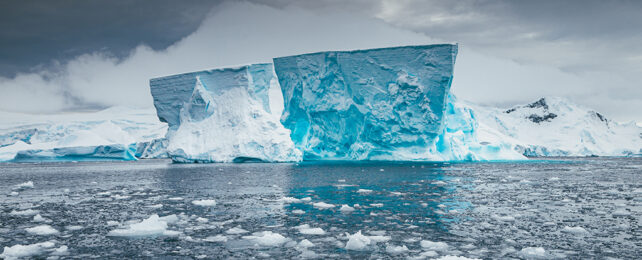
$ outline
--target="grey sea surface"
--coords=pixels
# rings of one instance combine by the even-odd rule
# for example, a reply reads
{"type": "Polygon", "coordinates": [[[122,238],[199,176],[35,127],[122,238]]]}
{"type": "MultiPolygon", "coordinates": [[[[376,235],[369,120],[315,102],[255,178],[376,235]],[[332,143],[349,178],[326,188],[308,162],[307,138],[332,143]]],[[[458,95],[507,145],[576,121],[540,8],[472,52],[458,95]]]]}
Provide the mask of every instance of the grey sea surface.
{"type": "Polygon", "coordinates": [[[642,253],[642,158],[549,158],[518,162],[466,163],[374,162],[307,162],[295,164],[246,163],[242,164],[174,164],[167,160],[144,160],[133,162],[86,162],[14,163],[0,164],[0,249],[4,257],[21,256],[47,258],[189,258],[217,259],[222,258],[396,258],[427,259],[451,256],[486,259],[510,258],[533,259],[583,259],[594,258],[641,259],[642,253]]]}

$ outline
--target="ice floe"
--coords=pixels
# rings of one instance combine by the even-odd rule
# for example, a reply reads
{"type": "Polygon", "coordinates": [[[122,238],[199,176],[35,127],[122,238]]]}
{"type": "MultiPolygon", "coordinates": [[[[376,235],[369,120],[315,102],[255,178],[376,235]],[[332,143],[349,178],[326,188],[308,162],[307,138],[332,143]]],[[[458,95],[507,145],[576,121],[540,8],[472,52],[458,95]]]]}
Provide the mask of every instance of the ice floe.
{"type": "Polygon", "coordinates": [[[59,231],[50,226],[45,224],[46,225],[41,225],[30,228],[27,228],[25,229],[28,233],[38,235],[54,235],[59,233],[59,231]]]}
{"type": "Polygon", "coordinates": [[[296,225],[295,229],[298,229],[301,234],[310,235],[323,235],[326,233],[323,229],[319,228],[311,228],[308,224],[305,224],[297,226],[296,225]]]}
{"type": "Polygon", "coordinates": [[[192,204],[199,206],[203,206],[208,207],[214,206],[216,205],[216,201],[212,199],[206,199],[204,200],[196,200],[192,201],[192,204]]]}
{"type": "Polygon", "coordinates": [[[162,218],[155,214],[148,218],[138,223],[130,224],[127,228],[117,229],[111,231],[107,234],[108,236],[125,237],[136,237],[159,236],[175,236],[181,233],[177,231],[168,230],[168,222],[171,223],[177,220],[175,215],[169,215],[174,217],[169,217],[162,218]]]}
{"type": "Polygon", "coordinates": [[[287,238],[278,233],[275,233],[271,231],[263,231],[261,232],[256,232],[249,236],[243,236],[242,238],[250,241],[257,245],[269,247],[274,247],[279,246],[291,240],[287,238]]]}

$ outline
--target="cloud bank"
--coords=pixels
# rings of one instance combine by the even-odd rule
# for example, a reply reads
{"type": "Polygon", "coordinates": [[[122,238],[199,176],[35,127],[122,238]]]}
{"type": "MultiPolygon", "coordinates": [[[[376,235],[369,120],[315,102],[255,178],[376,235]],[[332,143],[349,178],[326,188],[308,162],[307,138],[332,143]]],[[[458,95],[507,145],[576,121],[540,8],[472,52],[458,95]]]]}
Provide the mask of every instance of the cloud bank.
{"type": "MultiPolygon", "coordinates": [[[[377,17],[360,16],[339,11],[316,12],[290,5],[275,7],[242,2],[222,4],[212,11],[195,32],[163,50],[156,51],[144,45],[137,47],[126,57],[121,59],[99,52],[82,55],[66,63],[47,68],[34,73],[20,74],[13,78],[0,78],[0,110],[39,113],[53,113],[70,110],[93,109],[121,105],[136,107],[152,107],[152,102],[148,82],[150,78],[185,72],[259,62],[270,62],[273,57],[328,50],[360,49],[404,45],[443,43],[420,32],[404,29],[390,24],[377,17]]],[[[563,71],[559,68],[540,64],[528,65],[484,54],[462,42],[455,70],[454,92],[463,99],[488,104],[512,104],[548,95],[566,96],[585,104],[610,104],[621,109],[642,108],[633,98],[630,104],[609,98],[608,92],[616,90],[619,83],[627,81],[602,75],[580,75],[563,71]],[[610,90],[600,92],[600,85],[610,90]]],[[[619,119],[642,119],[633,113],[618,113],[619,119]]],[[[604,108],[607,116],[617,114],[604,108]]]]}

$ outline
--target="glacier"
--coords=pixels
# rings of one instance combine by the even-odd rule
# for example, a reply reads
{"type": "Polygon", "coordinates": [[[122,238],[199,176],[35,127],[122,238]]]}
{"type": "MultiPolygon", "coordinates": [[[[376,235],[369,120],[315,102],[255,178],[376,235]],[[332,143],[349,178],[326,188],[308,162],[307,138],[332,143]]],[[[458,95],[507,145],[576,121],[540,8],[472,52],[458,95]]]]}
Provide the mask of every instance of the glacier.
{"type": "Polygon", "coordinates": [[[167,141],[167,153],[174,162],[238,162],[247,161],[286,162],[301,161],[301,155],[290,138],[290,132],[282,126],[276,113],[271,113],[269,93],[270,89],[279,88],[271,64],[252,64],[236,67],[207,70],[151,79],[150,87],[159,120],[168,124],[167,141]]]}
{"type": "Polygon", "coordinates": [[[3,123],[0,127],[0,161],[12,161],[16,162],[31,161],[70,161],[93,160],[135,160],[139,158],[154,158],[163,157],[164,151],[160,151],[152,155],[146,144],[162,139],[166,131],[167,126],[154,117],[154,109],[142,109],[123,107],[113,107],[104,110],[93,112],[78,112],[47,115],[29,114],[10,112],[0,112],[0,118],[3,123]],[[136,154],[140,148],[141,154],[136,154]]]}
{"type": "Polygon", "coordinates": [[[285,127],[291,130],[291,138],[306,160],[428,160],[432,161],[457,160],[484,160],[502,159],[504,154],[510,154],[511,158],[522,157],[513,153],[508,145],[496,143],[490,146],[480,145],[477,141],[476,122],[469,110],[454,106],[455,98],[449,96],[458,46],[450,44],[410,46],[350,51],[333,51],[274,58],[274,68],[281,87],[284,101],[284,110],[281,121],[285,127]]]}
{"type": "Polygon", "coordinates": [[[622,123],[607,119],[605,116],[591,109],[578,105],[563,97],[545,97],[531,103],[506,109],[473,105],[471,107],[479,114],[478,121],[488,126],[487,130],[491,130],[501,135],[500,138],[513,145],[518,152],[530,157],[567,156],[637,156],[642,155],[642,127],[637,126],[634,122],[622,123]]]}

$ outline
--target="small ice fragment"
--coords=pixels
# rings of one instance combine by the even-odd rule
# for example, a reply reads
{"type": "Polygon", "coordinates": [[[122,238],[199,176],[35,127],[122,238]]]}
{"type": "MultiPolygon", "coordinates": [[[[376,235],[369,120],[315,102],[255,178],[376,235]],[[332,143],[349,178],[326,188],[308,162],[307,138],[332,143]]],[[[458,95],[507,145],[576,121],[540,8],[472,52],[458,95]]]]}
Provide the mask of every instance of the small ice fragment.
{"type": "Polygon", "coordinates": [[[23,211],[17,210],[13,210],[8,214],[15,216],[29,216],[38,214],[39,212],[38,210],[28,209],[24,210],[21,210],[23,211]]]}
{"type": "Polygon", "coordinates": [[[192,204],[199,206],[203,206],[208,207],[214,206],[216,205],[216,201],[212,199],[206,199],[204,200],[196,200],[192,201],[192,204]]]}
{"type": "Polygon", "coordinates": [[[290,197],[284,197],[278,200],[285,203],[290,203],[288,204],[295,203],[300,203],[301,201],[301,200],[296,198],[290,197]]]}
{"type": "Polygon", "coordinates": [[[119,225],[119,222],[117,221],[107,221],[107,226],[115,226],[119,225]]]}
{"type": "Polygon", "coordinates": [[[156,204],[147,206],[149,208],[154,209],[158,209],[163,207],[163,204],[156,204]]]}
{"type": "Polygon", "coordinates": [[[346,180],[344,179],[339,179],[338,182],[346,182],[346,180]]]}
{"type": "Polygon", "coordinates": [[[39,214],[38,214],[34,216],[33,219],[34,222],[48,222],[49,220],[43,217],[39,214]]]}
{"type": "Polygon", "coordinates": [[[345,204],[341,206],[340,211],[342,213],[347,214],[353,212],[355,209],[354,208],[349,206],[345,204]]]}
{"type": "Polygon", "coordinates": [[[308,240],[307,239],[303,239],[303,240],[299,242],[297,246],[303,248],[314,247],[314,244],[308,240]]]}
{"type": "Polygon", "coordinates": [[[384,169],[382,168],[379,169],[380,172],[384,172],[384,169]]]}
{"type": "Polygon", "coordinates": [[[561,179],[557,177],[552,177],[548,179],[550,180],[548,181],[557,181],[561,179]]]}
{"type": "Polygon", "coordinates": [[[398,192],[391,192],[390,191],[391,195],[397,196],[401,196],[405,194],[404,193],[398,192]]]}
{"type": "Polygon", "coordinates": [[[446,182],[442,181],[436,181],[431,184],[438,185],[442,186],[447,184],[446,182]]]}
{"type": "Polygon", "coordinates": [[[359,189],[358,188],[357,193],[364,194],[371,193],[372,191],[373,190],[365,189],[359,189]]]}
{"type": "Polygon", "coordinates": [[[203,223],[207,223],[209,220],[207,218],[199,217],[195,220],[198,222],[203,223]]]}
{"type": "Polygon", "coordinates": [[[305,214],[305,211],[298,209],[294,210],[291,212],[294,214],[300,214],[298,215],[302,214],[305,214]]]}
{"type": "Polygon", "coordinates": [[[383,203],[374,203],[369,205],[372,207],[383,207],[383,203]]]}
{"type": "Polygon", "coordinates": [[[623,208],[620,208],[616,210],[612,213],[613,218],[614,217],[625,217],[630,215],[631,213],[627,211],[627,210],[623,208]]]}
{"type": "Polygon", "coordinates": [[[330,209],[335,207],[335,205],[323,202],[317,202],[312,204],[315,208],[322,209],[330,209]]]}
{"type": "Polygon", "coordinates": [[[227,242],[228,238],[225,236],[218,234],[220,235],[210,236],[206,237],[208,238],[203,239],[203,241],[208,242],[227,242]]]}
{"type": "Polygon", "coordinates": [[[547,257],[545,249],[541,247],[528,247],[521,249],[522,250],[518,253],[523,257],[529,259],[543,259],[547,257]]]}
{"type": "Polygon", "coordinates": [[[168,198],[168,200],[173,201],[177,201],[184,200],[184,198],[180,197],[172,197],[168,198]]]}
{"type": "Polygon", "coordinates": [[[243,236],[242,238],[253,242],[258,245],[263,246],[272,247],[279,246],[291,240],[285,237],[280,234],[269,231],[265,231],[259,232],[254,233],[250,236],[243,236]]]}
{"type": "Polygon", "coordinates": [[[408,251],[408,248],[404,245],[401,246],[387,245],[386,250],[387,253],[395,255],[404,253],[408,251]]]}
{"type": "Polygon", "coordinates": [[[84,228],[82,227],[84,226],[76,225],[71,225],[69,226],[64,227],[68,230],[73,231],[79,230],[84,228]]]}
{"type": "Polygon", "coordinates": [[[319,228],[312,228],[307,224],[302,224],[304,225],[296,226],[295,229],[298,229],[301,234],[312,235],[324,235],[325,233],[325,231],[323,229],[319,228]]]}
{"type": "Polygon", "coordinates": [[[227,234],[240,234],[247,233],[248,231],[243,229],[240,226],[234,227],[224,232],[227,234]]]}
{"type": "Polygon", "coordinates": [[[514,222],[515,220],[516,219],[512,216],[504,216],[494,215],[492,216],[495,220],[503,222],[514,222]]]}
{"type": "Polygon", "coordinates": [[[28,233],[38,235],[52,235],[57,234],[60,232],[49,225],[40,225],[31,228],[27,228],[25,229],[28,233]]]}
{"type": "Polygon", "coordinates": [[[14,184],[14,189],[17,190],[27,189],[30,188],[34,188],[34,185],[32,181],[28,181],[23,183],[22,183],[15,185],[14,184]]]}
{"type": "Polygon", "coordinates": [[[60,256],[67,255],[68,251],[68,247],[65,245],[63,245],[58,248],[54,249],[54,251],[50,254],[56,256],[60,256]]]}
{"type": "Polygon", "coordinates": [[[422,240],[420,243],[421,247],[428,250],[437,251],[443,251],[447,250],[449,246],[444,242],[435,242],[427,240],[422,240]]]}
{"type": "Polygon", "coordinates": [[[562,230],[562,232],[574,234],[585,234],[589,232],[585,229],[581,227],[577,226],[578,227],[573,227],[565,226],[562,230]]]}
{"type": "Polygon", "coordinates": [[[19,193],[15,191],[13,191],[8,195],[12,196],[16,196],[20,194],[19,193]]]}
{"type": "Polygon", "coordinates": [[[308,202],[312,200],[312,198],[310,197],[306,197],[299,200],[304,201],[308,202]]]}

